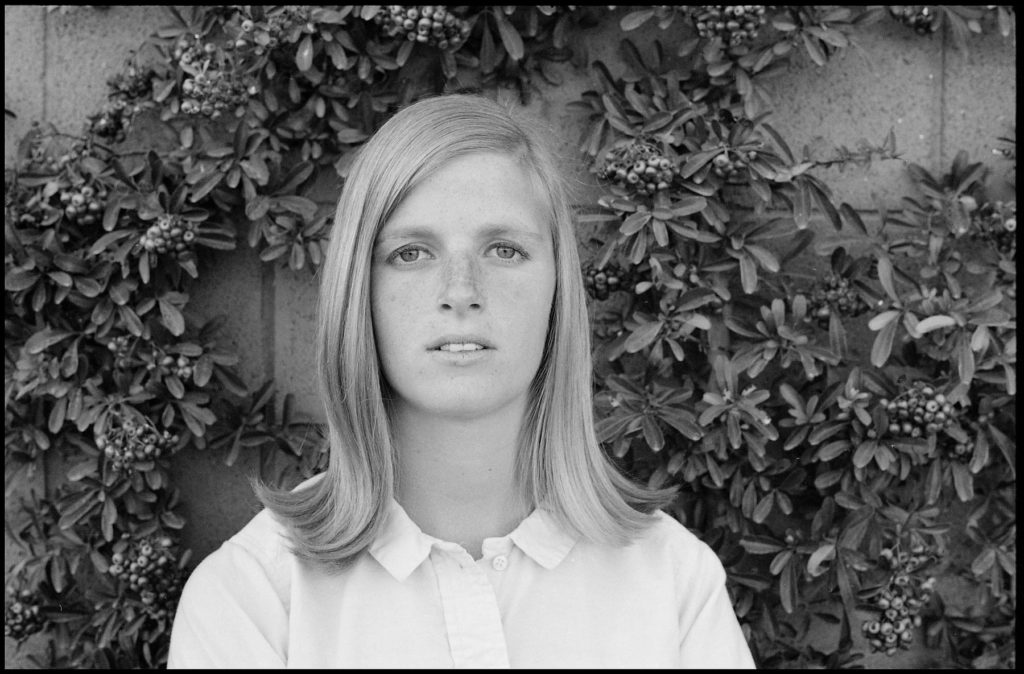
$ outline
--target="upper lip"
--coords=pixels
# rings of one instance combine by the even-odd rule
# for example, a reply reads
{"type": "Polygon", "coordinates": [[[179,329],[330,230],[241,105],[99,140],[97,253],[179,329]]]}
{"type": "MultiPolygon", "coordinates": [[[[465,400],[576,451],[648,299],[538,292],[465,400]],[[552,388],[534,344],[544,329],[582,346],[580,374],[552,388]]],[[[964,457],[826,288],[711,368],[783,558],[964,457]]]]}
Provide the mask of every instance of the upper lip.
{"type": "Polygon", "coordinates": [[[474,343],[487,348],[493,349],[494,345],[488,340],[482,337],[474,335],[448,335],[433,341],[428,347],[428,351],[438,349],[443,345],[448,344],[453,344],[474,343]]]}

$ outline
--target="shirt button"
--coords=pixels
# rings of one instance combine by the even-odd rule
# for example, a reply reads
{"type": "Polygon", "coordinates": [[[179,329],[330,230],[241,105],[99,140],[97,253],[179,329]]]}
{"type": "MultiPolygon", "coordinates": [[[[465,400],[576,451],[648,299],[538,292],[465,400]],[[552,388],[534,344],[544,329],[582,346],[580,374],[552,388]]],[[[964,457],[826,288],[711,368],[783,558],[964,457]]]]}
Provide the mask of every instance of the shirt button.
{"type": "Polygon", "coordinates": [[[508,560],[507,556],[503,555],[499,555],[492,559],[492,567],[497,571],[502,571],[506,569],[508,565],[508,560]]]}

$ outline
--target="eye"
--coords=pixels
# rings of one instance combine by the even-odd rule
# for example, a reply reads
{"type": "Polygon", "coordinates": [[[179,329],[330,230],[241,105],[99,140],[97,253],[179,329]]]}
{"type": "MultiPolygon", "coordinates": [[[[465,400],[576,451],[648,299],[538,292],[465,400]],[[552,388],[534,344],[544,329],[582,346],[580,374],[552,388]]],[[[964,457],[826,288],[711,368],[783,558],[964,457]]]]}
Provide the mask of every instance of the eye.
{"type": "Polygon", "coordinates": [[[505,260],[514,260],[518,254],[523,260],[528,257],[523,250],[511,244],[501,243],[496,245],[491,249],[494,250],[498,258],[505,260]]]}
{"type": "Polygon", "coordinates": [[[409,264],[417,262],[421,260],[422,256],[425,252],[422,248],[414,246],[410,246],[399,249],[389,256],[387,262],[392,263],[397,261],[403,264],[409,264]]]}

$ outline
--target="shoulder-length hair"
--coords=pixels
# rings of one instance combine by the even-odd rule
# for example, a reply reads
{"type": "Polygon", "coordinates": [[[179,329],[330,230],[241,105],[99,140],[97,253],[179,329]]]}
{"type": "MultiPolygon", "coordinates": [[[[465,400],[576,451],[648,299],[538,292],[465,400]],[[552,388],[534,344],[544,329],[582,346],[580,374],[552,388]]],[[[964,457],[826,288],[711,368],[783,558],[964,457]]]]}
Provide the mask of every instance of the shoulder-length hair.
{"type": "Polygon", "coordinates": [[[530,505],[548,509],[566,529],[583,539],[615,545],[624,545],[652,521],[651,513],[671,501],[674,490],[653,490],[634,483],[619,472],[600,447],[594,431],[589,323],[568,190],[550,141],[495,102],[477,95],[447,95],[422,100],[395,114],[358,152],[340,198],[321,278],[317,323],[316,373],[328,425],[329,461],[325,477],[297,491],[276,491],[253,479],[257,497],[285,527],[296,557],[336,571],[370,545],[381,528],[396,485],[396,463],[389,422],[389,389],[378,360],[370,307],[371,252],[379,231],[406,195],[428,176],[458,157],[475,153],[501,153],[518,160],[548,203],[556,269],[556,286],[543,357],[533,382],[518,442],[515,479],[530,505]]]}

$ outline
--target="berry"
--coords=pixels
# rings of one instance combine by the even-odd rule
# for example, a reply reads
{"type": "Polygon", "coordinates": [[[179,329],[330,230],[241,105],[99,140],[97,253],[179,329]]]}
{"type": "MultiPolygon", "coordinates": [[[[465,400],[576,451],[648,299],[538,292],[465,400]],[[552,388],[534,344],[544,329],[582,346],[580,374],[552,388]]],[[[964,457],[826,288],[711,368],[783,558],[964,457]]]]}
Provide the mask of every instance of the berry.
{"type": "Polygon", "coordinates": [[[599,300],[604,300],[608,298],[610,293],[631,287],[630,274],[613,263],[608,263],[602,270],[598,270],[591,265],[585,266],[583,271],[585,287],[589,295],[599,300]]]}
{"type": "Polygon", "coordinates": [[[169,537],[148,536],[142,539],[130,542],[121,541],[115,544],[115,551],[111,559],[119,558],[132,561],[127,567],[117,564],[110,565],[108,572],[116,579],[127,584],[130,593],[136,594],[151,618],[163,618],[173,614],[184,582],[184,573],[179,569],[178,560],[179,556],[169,537]]]}
{"type": "Polygon", "coordinates": [[[766,20],[765,12],[766,6],[695,6],[691,11],[691,17],[701,38],[710,39],[721,38],[725,46],[734,47],[750,43],[757,37],[759,28],[765,24],[766,20]]]}
{"type": "Polygon", "coordinates": [[[388,36],[419,42],[447,51],[456,51],[462,46],[471,31],[471,24],[457,15],[449,11],[446,6],[395,6],[382,6],[374,20],[388,36]]]}
{"type": "Polygon", "coordinates": [[[888,6],[888,10],[891,16],[921,35],[927,35],[935,32],[939,26],[939,14],[930,6],[888,6]]]}
{"type": "Polygon", "coordinates": [[[21,641],[43,629],[46,621],[41,614],[42,598],[35,592],[27,588],[19,590],[13,587],[8,587],[7,594],[9,601],[5,603],[5,636],[21,641]]]}
{"type": "Polygon", "coordinates": [[[658,191],[668,189],[679,172],[671,159],[661,153],[656,146],[648,142],[641,140],[629,145],[614,148],[606,153],[603,165],[597,171],[598,179],[610,181],[627,190],[651,196],[658,191]]]}
{"type": "Polygon", "coordinates": [[[156,224],[150,226],[139,239],[138,243],[142,250],[158,254],[171,253],[178,259],[182,259],[191,256],[195,238],[195,224],[176,215],[166,214],[158,216],[156,224]]]}

